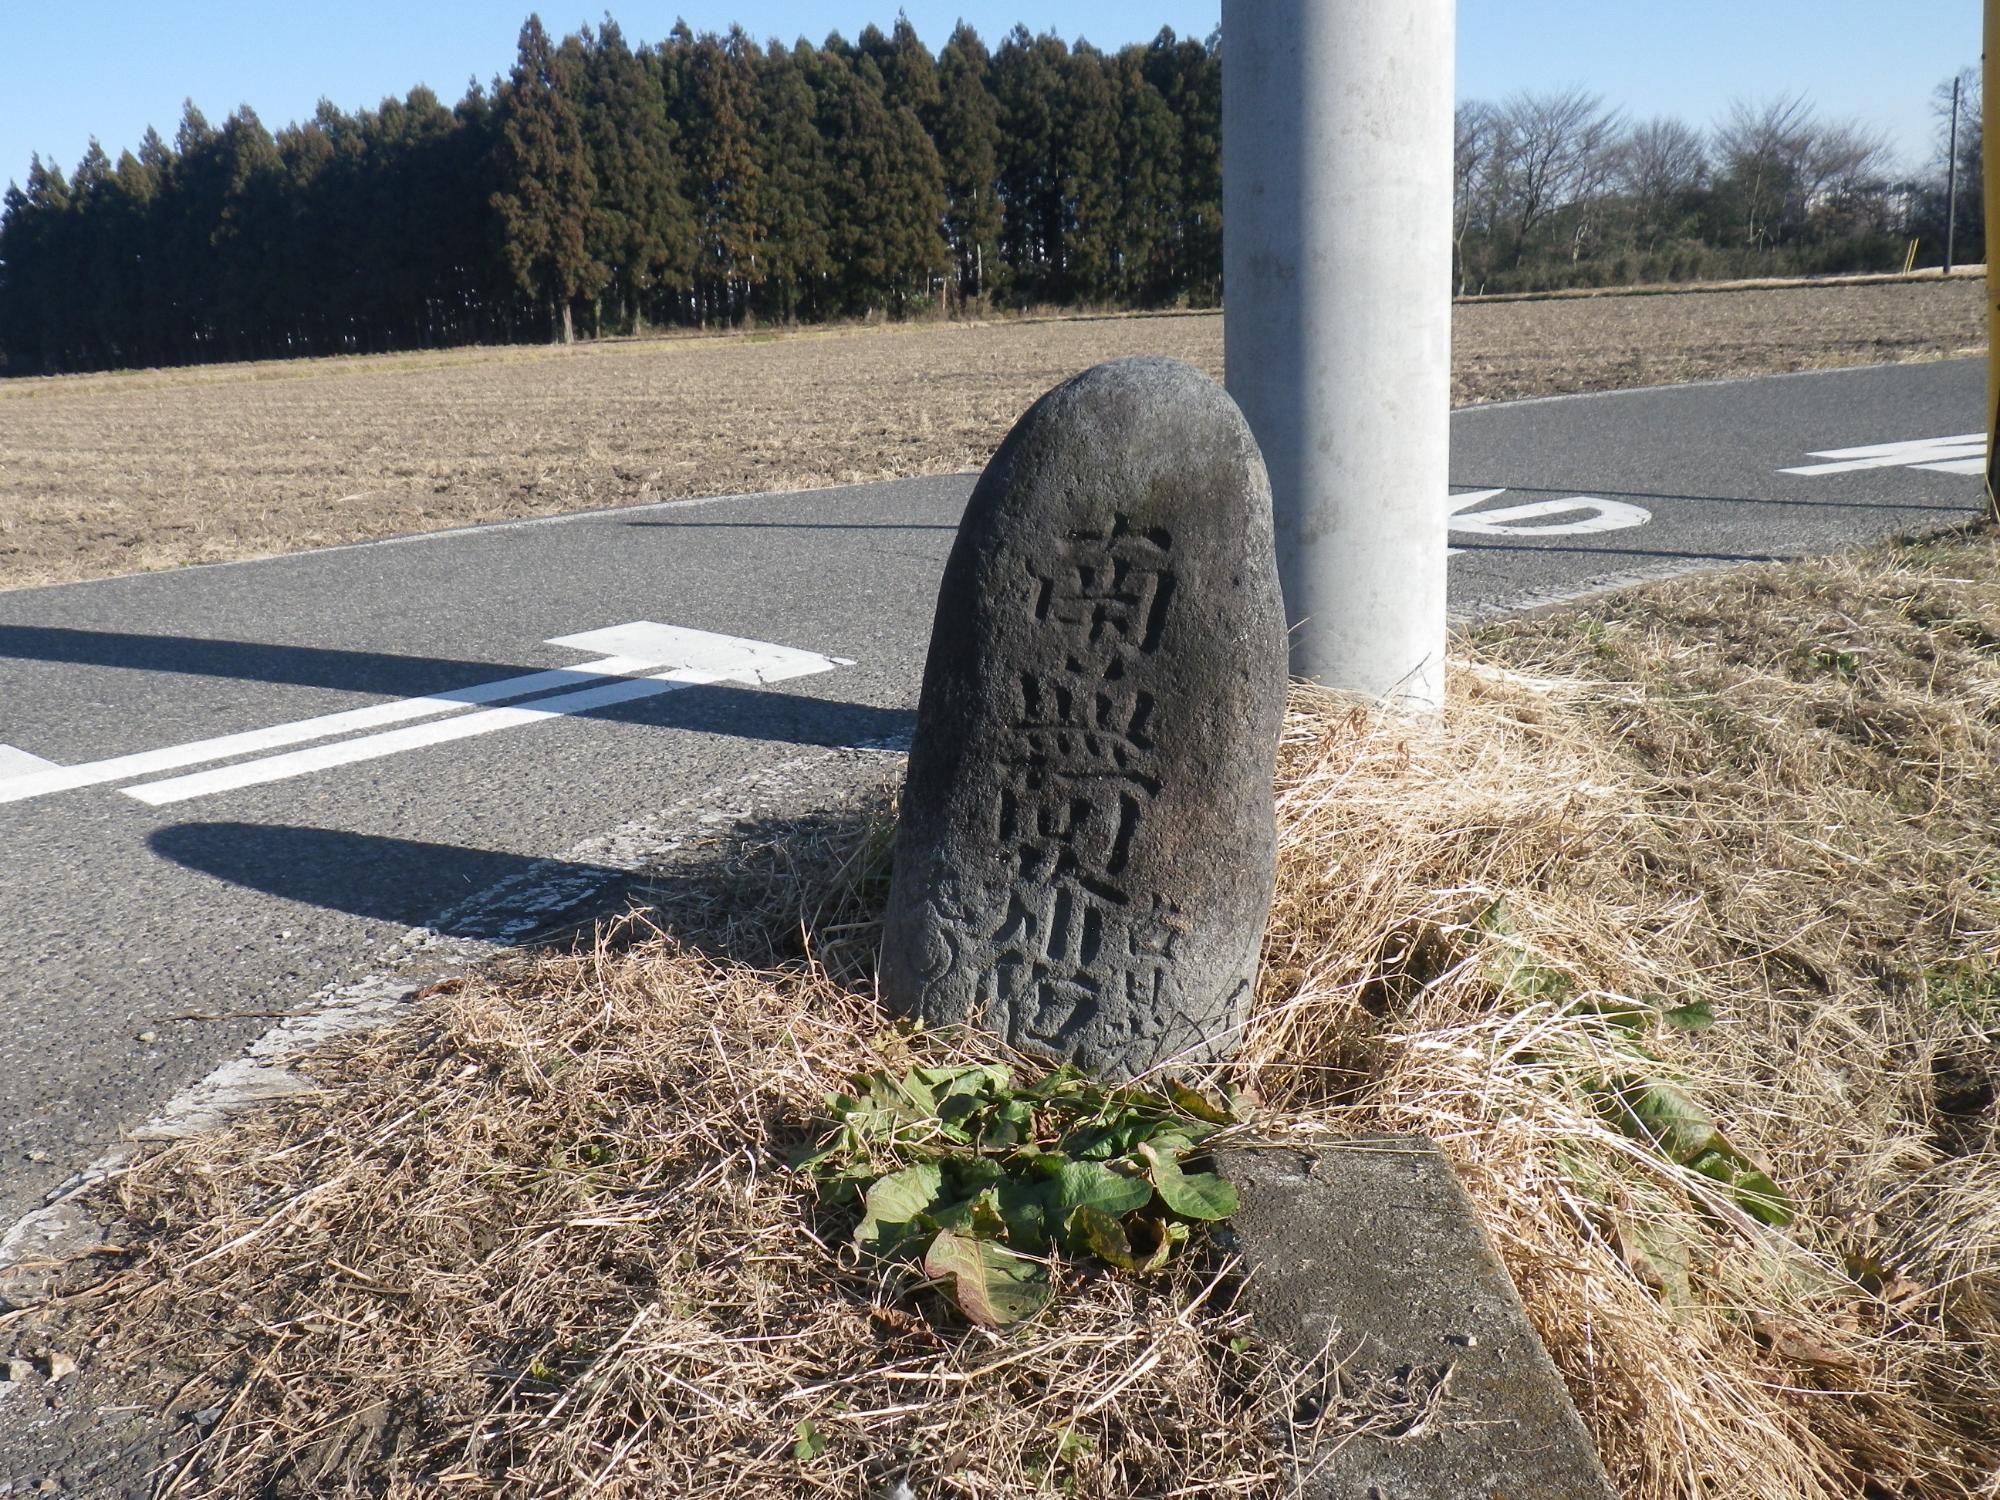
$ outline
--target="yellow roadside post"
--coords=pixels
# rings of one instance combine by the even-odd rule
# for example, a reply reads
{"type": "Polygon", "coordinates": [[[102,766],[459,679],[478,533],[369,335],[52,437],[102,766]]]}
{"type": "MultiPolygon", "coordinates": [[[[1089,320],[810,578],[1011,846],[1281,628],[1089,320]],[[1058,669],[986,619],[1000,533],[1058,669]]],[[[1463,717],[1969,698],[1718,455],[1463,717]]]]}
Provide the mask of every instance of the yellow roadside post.
{"type": "Polygon", "coordinates": [[[1983,199],[1986,234],[1986,273],[1988,316],[1988,429],[1986,485],[1988,512],[1993,519],[2000,520],[2000,483],[1996,483],[1996,428],[2000,426],[2000,327],[2000,281],[1996,281],[1994,236],[1996,196],[2000,196],[2000,164],[1996,164],[1996,131],[1988,104],[1995,99],[1996,73],[2000,73],[2000,0],[1985,0],[1982,66],[1982,139],[1983,199]]]}

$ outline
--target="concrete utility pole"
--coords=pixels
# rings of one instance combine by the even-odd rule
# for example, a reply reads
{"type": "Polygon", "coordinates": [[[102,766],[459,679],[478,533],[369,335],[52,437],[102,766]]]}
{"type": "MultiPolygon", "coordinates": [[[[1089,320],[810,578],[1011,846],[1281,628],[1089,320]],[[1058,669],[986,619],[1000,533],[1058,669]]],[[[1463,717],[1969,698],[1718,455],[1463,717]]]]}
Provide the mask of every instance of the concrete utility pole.
{"type": "Polygon", "coordinates": [[[1273,483],[1280,574],[1293,636],[1292,671],[1329,687],[1416,709],[1442,703],[1447,559],[1454,0],[1222,0],[1226,383],[1259,440],[1273,483]]]}
{"type": "Polygon", "coordinates": [[[1955,76],[1953,80],[1948,145],[1947,232],[1942,274],[1949,276],[1953,270],[1955,245],[1957,154],[1957,138],[1961,80],[1955,76]]]}

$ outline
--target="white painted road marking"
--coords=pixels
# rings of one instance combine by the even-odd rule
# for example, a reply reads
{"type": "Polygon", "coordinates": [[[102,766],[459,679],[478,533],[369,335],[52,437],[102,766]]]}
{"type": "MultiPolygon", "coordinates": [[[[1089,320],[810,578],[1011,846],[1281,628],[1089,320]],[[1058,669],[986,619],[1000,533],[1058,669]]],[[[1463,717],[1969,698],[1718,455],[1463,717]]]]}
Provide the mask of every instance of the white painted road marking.
{"type": "Polygon", "coordinates": [[[54,763],[9,745],[0,744],[0,781],[32,772],[51,769],[54,763]]]}
{"type": "Polygon", "coordinates": [[[655,696],[685,687],[735,681],[756,685],[833,669],[835,662],[821,657],[818,665],[725,673],[679,668],[659,676],[553,695],[536,701],[293,752],[162,781],[124,788],[125,794],[156,807],[204,795],[256,785],[521,726],[541,720],[577,714],[655,696]]]}
{"type": "Polygon", "coordinates": [[[658,670],[659,662],[611,658],[574,667],[535,673],[419,698],[404,699],[160,749],[31,773],[0,781],[0,804],[66,790],[124,780],[424,717],[456,712],[473,705],[571,686],[605,675],[621,675],[658,670]]]}
{"type": "Polygon", "coordinates": [[[830,657],[781,645],[642,621],[548,640],[547,644],[576,650],[628,654],[664,667],[669,665],[719,673],[731,680],[742,680],[740,674],[777,671],[776,680],[826,670],[828,665],[854,666],[852,659],[830,657]]]}
{"type": "Polygon", "coordinates": [[[1781,469],[1780,473],[1807,476],[1819,476],[1875,469],[1901,467],[1953,474],[1981,475],[1986,470],[1986,435],[1982,432],[1949,437],[1924,439],[1814,452],[1810,456],[1831,461],[1822,463],[1781,469]]]}
{"type": "Polygon", "coordinates": [[[1650,510],[1629,503],[1584,496],[1542,500],[1482,511],[1471,511],[1469,507],[1507,492],[1502,488],[1456,496],[1449,529],[1481,535],[1524,536],[1575,534],[1626,529],[1644,525],[1652,519],[1650,510]],[[1580,519],[1554,524],[1518,524],[1582,511],[1580,519]]]}
{"type": "MultiPolygon", "coordinates": [[[[503,712],[525,716],[496,722],[485,713],[467,715],[394,735],[380,735],[240,765],[206,778],[190,777],[149,784],[145,791],[201,783],[205,791],[245,785],[458,738],[664,692],[699,681],[769,682],[853,664],[847,660],[685,628],[642,621],[548,641],[573,649],[601,649],[615,640],[627,650],[576,666],[531,673],[418,698],[404,699],[171,747],[67,767],[46,763],[7,774],[0,764],[0,804],[65,790],[128,780],[420,719],[433,719],[482,704],[542,694],[531,714],[520,706],[503,712]],[[248,774],[279,761],[298,766],[271,774],[248,774]],[[345,754],[360,746],[377,747],[394,741],[393,748],[345,754]],[[601,685],[566,693],[554,692],[594,682],[601,685]],[[604,677],[628,679],[604,687],[604,677]],[[582,701],[607,692],[614,696],[595,701],[582,701]]],[[[178,795],[141,801],[182,800],[178,795]]]]}
{"type": "MultiPolygon", "coordinates": [[[[1450,531],[1485,536],[1518,536],[1527,537],[1580,534],[1627,529],[1645,525],[1653,518],[1650,511],[1640,506],[1583,495],[1528,502],[1486,510],[1471,508],[1506,493],[1504,488],[1468,492],[1450,497],[1452,512],[1448,522],[1450,531]],[[1557,523],[1543,518],[1574,514],[1579,518],[1557,523]]],[[[1462,555],[1462,549],[1451,548],[1447,555],[1462,555]]]]}

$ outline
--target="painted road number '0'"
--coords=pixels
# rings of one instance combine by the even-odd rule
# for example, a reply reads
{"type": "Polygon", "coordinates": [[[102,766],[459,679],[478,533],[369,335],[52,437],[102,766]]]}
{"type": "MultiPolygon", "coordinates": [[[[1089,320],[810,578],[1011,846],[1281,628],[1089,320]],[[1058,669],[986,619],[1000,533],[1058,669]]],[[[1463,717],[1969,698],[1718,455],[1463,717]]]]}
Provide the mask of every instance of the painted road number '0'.
{"type": "MultiPolygon", "coordinates": [[[[1547,499],[1482,510],[1474,508],[1507,492],[1502,488],[1471,491],[1452,497],[1451,532],[1483,537],[1533,537],[1613,531],[1643,526],[1652,519],[1651,511],[1633,504],[1587,496],[1547,499]]],[[[1462,549],[1453,548],[1450,555],[1459,555],[1462,549]]]]}

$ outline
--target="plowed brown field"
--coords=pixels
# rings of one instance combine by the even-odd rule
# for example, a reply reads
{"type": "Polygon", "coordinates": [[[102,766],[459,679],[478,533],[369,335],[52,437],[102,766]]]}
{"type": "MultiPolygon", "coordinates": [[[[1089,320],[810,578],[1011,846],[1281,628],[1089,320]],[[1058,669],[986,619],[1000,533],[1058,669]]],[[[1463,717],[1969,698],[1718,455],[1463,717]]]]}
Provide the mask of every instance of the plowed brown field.
{"type": "MultiPolygon", "coordinates": [[[[1171,354],[1221,375],[1222,321],[1219,314],[884,327],[626,342],[562,348],[505,348],[0,382],[0,589],[263,555],[451,526],[696,495],[785,488],[978,468],[1025,406],[1049,386],[1097,361],[1132,354],[1171,354]]],[[[1976,279],[1460,305],[1455,316],[1454,399],[1462,403],[1969,353],[1984,348],[1984,282],[1976,279]]]]}

